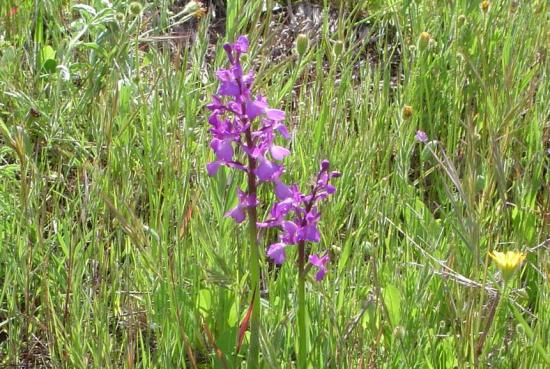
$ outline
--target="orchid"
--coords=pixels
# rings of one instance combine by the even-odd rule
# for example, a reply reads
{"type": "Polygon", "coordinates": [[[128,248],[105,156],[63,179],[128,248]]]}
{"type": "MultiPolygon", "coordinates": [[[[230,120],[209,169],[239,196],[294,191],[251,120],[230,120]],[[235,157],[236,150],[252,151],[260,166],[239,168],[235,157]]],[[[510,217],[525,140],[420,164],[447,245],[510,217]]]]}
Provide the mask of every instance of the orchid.
{"type": "MultiPolygon", "coordinates": [[[[215,74],[220,82],[217,94],[213,96],[212,102],[206,106],[211,112],[208,121],[211,126],[210,131],[212,137],[210,145],[217,159],[207,165],[208,174],[213,177],[221,166],[237,169],[255,176],[258,183],[265,182],[276,182],[284,170],[281,161],[290,154],[289,150],[274,143],[277,132],[282,137],[286,139],[290,138],[287,128],[282,122],[285,118],[285,114],[282,110],[270,108],[265,97],[261,95],[254,96],[252,91],[255,76],[252,72],[244,73],[240,59],[241,55],[247,52],[249,47],[249,42],[246,36],[240,36],[234,44],[223,45],[231,66],[227,69],[221,69],[215,74]],[[244,163],[239,157],[239,153],[247,155],[248,163],[244,163]],[[251,125],[256,122],[256,129],[251,125]]],[[[237,222],[241,222],[245,219],[239,211],[235,217],[235,212],[228,212],[237,222]]]]}
{"type": "MultiPolygon", "coordinates": [[[[264,95],[253,95],[252,90],[254,83],[254,72],[244,72],[241,62],[241,56],[249,51],[249,42],[247,36],[240,36],[235,43],[223,45],[229,64],[229,68],[217,70],[216,76],[219,82],[218,90],[207,107],[210,112],[208,120],[211,136],[210,147],[214,153],[215,160],[207,164],[207,171],[210,176],[215,176],[221,167],[228,167],[245,173],[247,177],[247,191],[237,190],[238,204],[224,214],[240,224],[249,218],[249,236],[250,240],[249,277],[251,298],[250,307],[250,342],[248,363],[250,368],[258,367],[259,347],[260,305],[259,297],[260,279],[260,258],[257,235],[257,208],[259,204],[257,197],[258,184],[273,183],[276,193],[281,186],[280,177],[284,171],[282,160],[290,154],[289,150],[275,143],[277,135],[285,139],[291,138],[283,122],[285,114],[282,110],[270,108],[264,95]]],[[[245,330],[249,320],[240,328],[245,330]]]]}
{"type": "MultiPolygon", "coordinates": [[[[306,242],[318,243],[320,239],[318,224],[320,217],[318,203],[337,191],[329,181],[340,176],[339,172],[329,170],[329,162],[324,159],[316,179],[308,194],[301,193],[297,185],[287,186],[279,180],[275,182],[275,193],[280,201],[274,204],[270,212],[271,218],[258,224],[259,227],[280,227],[281,231],[278,242],[272,244],[267,251],[267,255],[275,264],[282,264],[286,259],[286,248],[292,245],[302,245],[306,242]]],[[[316,255],[310,255],[309,262],[320,271],[316,274],[316,280],[322,280],[327,271],[326,266],[329,260],[328,254],[322,257],[316,255]]]]}
{"type": "MultiPolygon", "coordinates": [[[[329,181],[340,176],[339,172],[329,170],[329,162],[325,159],[308,194],[302,193],[297,185],[286,185],[281,178],[286,169],[281,162],[291,153],[288,149],[275,143],[278,137],[288,140],[290,135],[284,123],[285,114],[282,110],[271,108],[265,96],[253,94],[254,73],[242,70],[241,55],[248,52],[249,42],[246,36],[240,36],[235,43],[223,45],[230,67],[216,71],[216,76],[219,81],[218,90],[208,105],[211,140],[209,145],[216,159],[206,165],[209,176],[215,176],[221,167],[228,167],[245,173],[247,178],[247,190],[237,189],[238,204],[224,214],[240,224],[248,218],[250,243],[249,276],[251,299],[249,310],[250,328],[251,333],[248,362],[250,368],[258,368],[259,346],[260,304],[258,291],[260,287],[260,257],[258,249],[258,228],[280,227],[279,240],[268,247],[267,256],[277,264],[285,263],[287,247],[298,245],[298,337],[299,343],[298,360],[300,369],[306,368],[306,357],[305,310],[306,242],[319,243],[321,238],[318,226],[320,218],[319,203],[337,190],[329,181]],[[271,183],[277,201],[273,205],[267,220],[259,222],[257,218],[258,198],[257,193],[258,185],[271,183]]],[[[320,282],[327,273],[328,255],[310,254],[307,261],[318,270],[314,278],[320,282]]],[[[241,328],[241,332],[246,331],[249,318],[241,328]]]]}

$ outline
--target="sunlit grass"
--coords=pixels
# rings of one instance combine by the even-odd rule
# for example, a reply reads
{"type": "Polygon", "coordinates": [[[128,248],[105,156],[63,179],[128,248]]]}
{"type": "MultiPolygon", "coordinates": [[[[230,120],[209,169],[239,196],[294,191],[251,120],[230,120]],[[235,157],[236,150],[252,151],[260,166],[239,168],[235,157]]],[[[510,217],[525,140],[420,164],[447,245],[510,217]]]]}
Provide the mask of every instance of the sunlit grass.
{"type": "MultiPolygon", "coordinates": [[[[111,1],[115,10],[105,10],[105,2],[48,0],[29,2],[10,0],[0,2],[0,218],[0,366],[90,368],[245,368],[246,347],[235,353],[239,325],[247,309],[246,238],[223,214],[237,202],[233,197],[240,178],[228,171],[209,179],[204,165],[211,160],[204,105],[217,86],[213,73],[222,64],[221,45],[241,33],[248,34],[254,46],[249,61],[257,72],[257,86],[275,106],[285,110],[294,134],[286,179],[304,186],[322,158],[343,173],[337,184],[338,192],[323,210],[321,250],[330,249],[331,265],[323,283],[307,282],[311,368],[546,368],[550,342],[549,236],[550,232],[550,78],[550,9],[547,1],[491,1],[486,13],[477,1],[369,1],[356,7],[333,1],[333,25],[325,18],[302,58],[291,50],[274,63],[271,52],[278,46],[280,15],[258,1],[229,1],[224,37],[209,49],[207,33],[212,21],[211,13],[189,26],[197,32],[193,40],[163,40],[172,15],[172,1],[148,1],[140,15],[130,14],[128,1],[111,1]],[[509,282],[512,309],[496,308],[501,277],[487,252],[517,250],[527,255],[522,268],[509,282]],[[427,132],[428,144],[414,140],[418,129],[427,132]]],[[[276,267],[263,260],[261,359],[265,368],[292,368],[295,364],[295,265],[276,267]]],[[[266,248],[277,236],[267,231],[260,241],[266,248]]]]}

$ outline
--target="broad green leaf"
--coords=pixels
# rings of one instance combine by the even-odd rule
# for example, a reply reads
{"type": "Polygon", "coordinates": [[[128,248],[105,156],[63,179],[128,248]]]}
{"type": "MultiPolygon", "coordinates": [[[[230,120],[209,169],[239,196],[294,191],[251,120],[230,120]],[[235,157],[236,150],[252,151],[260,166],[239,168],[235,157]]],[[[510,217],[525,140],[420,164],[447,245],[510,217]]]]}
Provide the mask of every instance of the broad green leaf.
{"type": "Polygon", "coordinates": [[[383,299],[388,311],[389,316],[392,326],[396,326],[399,322],[401,317],[401,294],[399,290],[396,286],[390,284],[385,287],[383,291],[383,299]]]}

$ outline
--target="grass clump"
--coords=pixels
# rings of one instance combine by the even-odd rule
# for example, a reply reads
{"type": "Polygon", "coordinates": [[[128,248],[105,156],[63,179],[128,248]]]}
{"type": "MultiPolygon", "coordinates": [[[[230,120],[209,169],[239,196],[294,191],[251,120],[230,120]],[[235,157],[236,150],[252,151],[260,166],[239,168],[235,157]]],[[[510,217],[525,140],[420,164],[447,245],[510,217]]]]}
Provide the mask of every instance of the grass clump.
{"type": "MultiPolygon", "coordinates": [[[[329,271],[321,284],[306,280],[308,361],[311,368],[485,367],[546,368],[550,350],[549,323],[550,146],[549,7],[547,1],[515,2],[370,1],[351,7],[347,2],[295,3],[290,7],[270,1],[230,1],[227,10],[186,13],[180,1],[144,1],[136,15],[131,1],[7,1],[0,5],[0,366],[71,368],[246,368],[246,350],[236,351],[239,328],[249,305],[247,258],[240,230],[222,215],[236,203],[237,178],[227,171],[208,179],[204,166],[211,161],[205,103],[216,88],[214,72],[222,66],[221,44],[247,33],[253,46],[245,63],[257,71],[256,88],[285,113],[292,135],[288,182],[305,183],[324,157],[343,173],[332,200],[324,206],[319,250],[330,250],[329,271]],[[517,251],[526,257],[504,288],[498,270],[487,253],[517,251]],[[296,33],[307,35],[308,45],[295,52],[296,33]],[[426,133],[425,144],[414,139],[418,130],[426,133]]],[[[295,367],[296,276],[294,265],[273,266],[264,256],[261,261],[261,295],[260,366],[266,368],[295,367]]],[[[261,232],[260,246],[266,248],[277,239],[275,232],[261,232]]],[[[258,208],[263,219],[270,209],[258,208]]]]}

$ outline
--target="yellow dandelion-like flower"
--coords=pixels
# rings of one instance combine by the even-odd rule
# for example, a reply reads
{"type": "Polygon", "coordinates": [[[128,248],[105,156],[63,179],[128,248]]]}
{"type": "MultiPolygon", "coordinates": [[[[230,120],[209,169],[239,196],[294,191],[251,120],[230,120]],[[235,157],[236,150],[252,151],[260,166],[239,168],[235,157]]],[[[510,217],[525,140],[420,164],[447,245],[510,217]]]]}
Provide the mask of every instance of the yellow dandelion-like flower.
{"type": "Polygon", "coordinates": [[[523,253],[514,251],[501,252],[493,251],[488,254],[495,262],[502,274],[503,278],[505,282],[509,281],[513,275],[520,266],[527,256],[523,253]]]}

